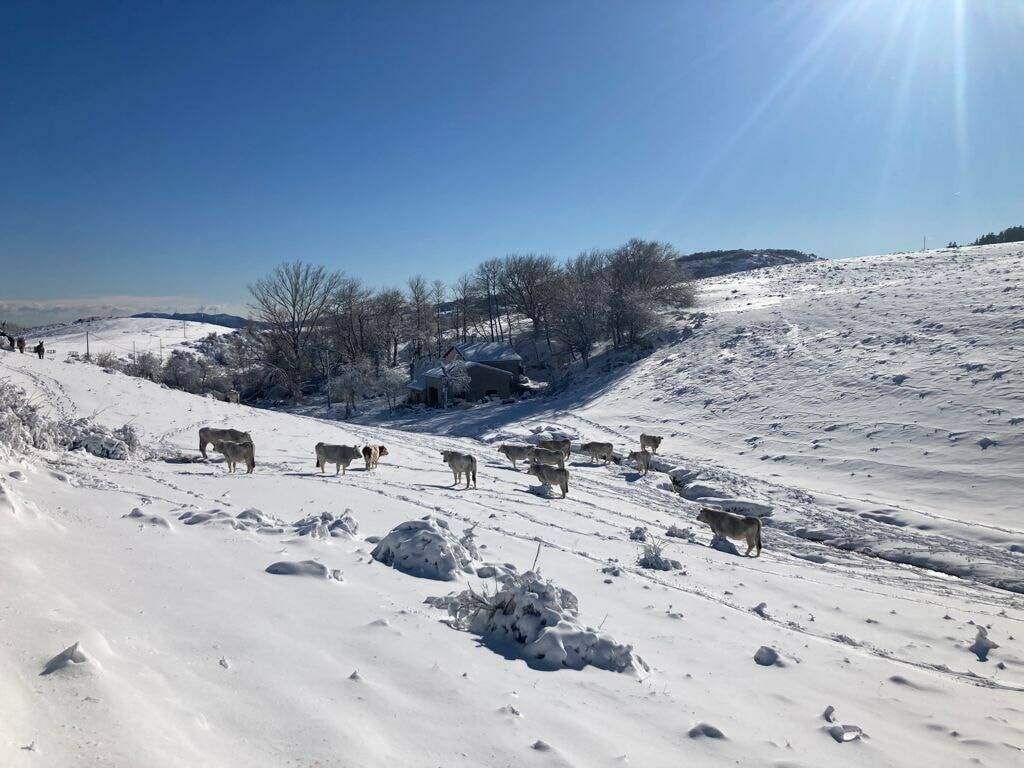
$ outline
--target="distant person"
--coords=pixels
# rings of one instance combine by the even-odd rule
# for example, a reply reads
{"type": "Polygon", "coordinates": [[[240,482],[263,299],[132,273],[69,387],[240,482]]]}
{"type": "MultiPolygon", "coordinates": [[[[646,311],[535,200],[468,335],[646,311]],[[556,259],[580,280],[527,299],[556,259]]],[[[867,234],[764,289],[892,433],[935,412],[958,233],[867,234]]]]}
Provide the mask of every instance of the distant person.
{"type": "Polygon", "coordinates": [[[19,353],[24,354],[26,343],[24,337],[17,337],[17,346],[19,353]]]}
{"type": "Polygon", "coordinates": [[[40,341],[32,350],[38,355],[39,359],[43,360],[45,355],[44,342],[40,341]]]}

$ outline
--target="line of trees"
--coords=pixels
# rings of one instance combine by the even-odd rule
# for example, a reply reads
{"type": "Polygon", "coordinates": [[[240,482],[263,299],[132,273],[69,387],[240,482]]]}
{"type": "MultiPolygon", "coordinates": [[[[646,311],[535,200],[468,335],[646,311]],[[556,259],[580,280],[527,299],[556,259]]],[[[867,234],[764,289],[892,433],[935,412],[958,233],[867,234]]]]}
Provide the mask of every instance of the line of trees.
{"type": "Polygon", "coordinates": [[[1004,243],[1019,242],[1024,241],[1024,226],[1012,226],[998,233],[989,233],[975,240],[972,244],[977,246],[1004,243]]]}
{"type": "Polygon", "coordinates": [[[619,248],[586,252],[561,263],[549,255],[515,254],[487,261],[450,283],[411,276],[403,288],[369,289],[361,281],[319,265],[298,262],[284,263],[250,286],[254,325],[244,333],[245,348],[241,355],[258,371],[252,395],[281,390],[296,403],[307,393],[327,387],[329,394],[353,410],[358,398],[378,394],[397,402],[411,372],[440,357],[449,343],[473,339],[512,342],[525,335],[548,347],[561,342],[573,357],[588,365],[594,349],[604,341],[619,346],[633,344],[658,325],[658,310],[667,305],[692,305],[694,288],[677,261],[679,253],[668,244],[634,239],[619,248]]]}

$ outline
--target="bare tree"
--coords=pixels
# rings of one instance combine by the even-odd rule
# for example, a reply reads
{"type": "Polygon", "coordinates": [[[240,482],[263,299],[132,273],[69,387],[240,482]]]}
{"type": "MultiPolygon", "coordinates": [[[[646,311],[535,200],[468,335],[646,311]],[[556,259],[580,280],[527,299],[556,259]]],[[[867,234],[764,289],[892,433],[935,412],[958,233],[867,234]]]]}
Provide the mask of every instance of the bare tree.
{"type": "Polygon", "coordinates": [[[442,327],[442,308],[447,296],[448,289],[445,283],[440,280],[434,280],[431,285],[431,298],[434,307],[435,323],[436,357],[440,358],[443,352],[442,348],[444,331],[442,327]]]}
{"type": "Polygon", "coordinates": [[[408,279],[408,302],[410,313],[408,320],[407,336],[410,344],[410,357],[413,361],[423,357],[430,337],[430,292],[426,282],[422,276],[417,275],[408,279]]]}
{"type": "Polygon", "coordinates": [[[407,305],[405,299],[400,291],[395,289],[383,289],[373,299],[375,317],[378,325],[379,331],[383,337],[388,348],[388,356],[390,360],[390,366],[397,366],[398,362],[399,348],[402,335],[402,324],[407,305]]]}
{"type": "Polygon", "coordinates": [[[498,259],[492,259],[483,262],[476,268],[475,277],[480,290],[483,295],[488,315],[489,325],[489,340],[493,341],[504,338],[501,326],[499,294],[500,290],[500,279],[502,271],[502,262],[498,259]]]}
{"type": "Polygon", "coordinates": [[[694,297],[692,284],[677,261],[679,253],[667,243],[634,239],[608,254],[606,272],[609,291],[609,325],[614,343],[635,342],[640,335],[656,326],[658,319],[655,309],[668,304],[691,305],[694,297]]]}
{"type": "Polygon", "coordinates": [[[268,277],[259,280],[249,287],[253,300],[253,315],[266,326],[266,332],[261,335],[262,358],[264,362],[279,369],[287,380],[293,400],[297,402],[301,399],[301,384],[309,367],[308,344],[312,334],[317,331],[336,297],[342,278],[339,273],[326,270],[323,266],[316,266],[297,261],[279,265],[268,277]]]}
{"type": "Polygon", "coordinates": [[[594,347],[605,335],[607,327],[609,289],[604,273],[607,255],[599,250],[579,255],[566,263],[560,273],[550,310],[555,336],[563,341],[574,354],[578,354],[583,360],[585,367],[589,367],[590,357],[594,347]]]}
{"type": "Polygon", "coordinates": [[[539,335],[551,294],[552,285],[557,275],[554,258],[548,256],[529,254],[519,255],[511,254],[504,259],[499,277],[500,286],[510,308],[526,316],[532,322],[534,336],[539,335]]]}
{"type": "Polygon", "coordinates": [[[452,290],[455,297],[459,321],[456,327],[459,332],[458,335],[462,342],[468,341],[468,329],[470,324],[475,322],[475,311],[479,296],[476,282],[473,277],[467,274],[462,274],[455,283],[452,290]]]}

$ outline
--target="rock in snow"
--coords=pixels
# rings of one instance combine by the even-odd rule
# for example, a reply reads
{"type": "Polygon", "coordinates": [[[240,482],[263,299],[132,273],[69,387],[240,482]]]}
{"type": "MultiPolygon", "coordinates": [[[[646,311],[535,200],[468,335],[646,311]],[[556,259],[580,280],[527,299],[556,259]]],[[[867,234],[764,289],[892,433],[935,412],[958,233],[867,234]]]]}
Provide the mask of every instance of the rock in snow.
{"type": "Polygon", "coordinates": [[[81,648],[80,643],[76,641],[73,645],[68,647],[60,653],[49,660],[40,674],[42,676],[48,675],[59,670],[69,666],[86,663],[91,661],[81,648]]]}
{"type": "Polygon", "coordinates": [[[779,655],[775,650],[767,646],[761,646],[755,653],[753,658],[758,665],[765,666],[781,666],[779,655]]]}
{"type": "Polygon", "coordinates": [[[717,727],[709,723],[703,722],[698,722],[689,729],[688,734],[689,738],[701,738],[722,739],[726,738],[725,734],[717,727]]]}
{"type": "Polygon", "coordinates": [[[984,662],[988,660],[988,653],[992,650],[1000,647],[988,638],[988,632],[986,628],[978,626],[974,643],[967,648],[977,656],[978,660],[984,662]]]}

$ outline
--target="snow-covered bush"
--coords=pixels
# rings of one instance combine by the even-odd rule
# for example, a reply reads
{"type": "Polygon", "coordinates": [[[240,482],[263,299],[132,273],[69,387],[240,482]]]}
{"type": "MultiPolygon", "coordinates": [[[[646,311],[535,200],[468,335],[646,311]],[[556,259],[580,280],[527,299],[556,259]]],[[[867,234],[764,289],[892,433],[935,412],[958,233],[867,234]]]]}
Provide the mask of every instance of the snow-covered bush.
{"type": "Polygon", "coordinates": [[[504,645],[511,644],[518,646],[520,655],[535,667],[550,670],[565,668],[580,669],[589,665],[612,671],[646,673],[650,667],[633,651],[632,646],[619,644],[609,636],[582,624],[578,617],[579,603],[573,593],[531,571],[520,575],[514,574],[500,577],[501,585],[495,594],[480,594],[470,589],[451,597],[427,601],[436,606],[447,608],[454,627],[478,634],[486,640],[504,645]]]}
{"type": "Polygon", "coordinates": [[[67,437],[67,449],[72,450],[83,449],[87,452],[98,457],[119,460],[129,460],[131,452],[127,442],[118,435],[130,436],[137,442],[134,430],[127,425],[119,430],[113,430],[102,426],[86,418],[82,418],[64,425],[67,437]]]}
{"type": "Polygon", "coordinates": [[[667,558],[664,555],[665,542],[651,539],[650,541],[644,542],[637,560],[637,565],[644,568],[665,571],[678,570],[682,568],[680,561],[667,558]]]}
{"type": "Polygon", "coordinates": [[[113,352],[105,351],[97,354],[94,359],[95,364],[103,369],[122,371],[125,369],[124,362],[117,357],[113,352]]]}
{"type": "Polygon", "coordinates": [[[7,380],[0,380],[0,453],[7,455],[24,453],[29,447],[50,450],[62,447],[63,441],[61,430],[57,422],[42,413],[40,403],[32,400],[22,388],[12,384],[7,380]]]}
{"type": "Polygon", "coordinates": [[[428,516],[420,520],[408,521],[397,526],[380,541],[370,554],[378,561],[410,575],[425,578],[449,581],[459,578],[459,574],[472,574],[474,562],[478,556],[470,528],[461,540],[453,534],[445,521],[428,516]]]}
{"type": "Polygon", "coordinates": [[[130,376],[141,378],[156,382],[160,381],[162,372],[162,362],[156,355],[150,352],[142,352],[134,355],[124,368],[125,373],[130,376]]]}
{"type": "Polygon", "coordinates": [[[92,454],[104,458],[123,460],[130,458],[131,453],[138,450],[141,442],[135,428],[128,424],[116,429],[104,427],[87,418],[67,421],[58,421],[42,413],[40,405],[27,396],[24,390],[5,380],[0,382],[0,453],[8,455],[23,453],[30,448],[46,450],[70,450],[83,449],[92,454]]]}

